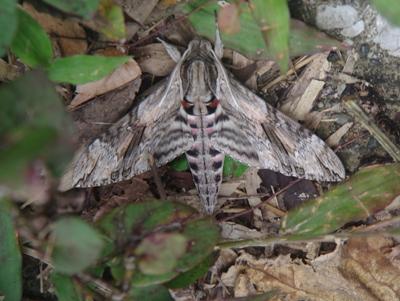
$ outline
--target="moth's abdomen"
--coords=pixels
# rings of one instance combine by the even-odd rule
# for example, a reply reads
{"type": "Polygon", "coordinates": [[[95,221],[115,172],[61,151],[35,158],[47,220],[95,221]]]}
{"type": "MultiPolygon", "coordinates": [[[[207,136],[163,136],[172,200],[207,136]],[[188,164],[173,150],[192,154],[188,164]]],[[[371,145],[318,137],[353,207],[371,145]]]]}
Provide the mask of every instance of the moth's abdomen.
{"type": "Polygon", "coordinates": [[[215,149],[211,143],[211,136],[217,131],[216,124],[216,120],[219,113],[218,106],[218,101],[214,100],[207,104],[199,103],[194,104],[182,103],[182,108],[185,113],[187,122],[190,127],[195,142],[190,150],[185,153],[189,164],[193,179],[198,191],[200,199],[207,213],[211,214],[213,211],[217,202],[217,197],[220,185],[222,181],[222,174],[224,155],[215,149]]]}
{"type": "Polygon", "coordinates": [[[185,153],[188,160],[193,179],[198,191],[200,199],[206,211],[210,214],[212,213],[217,202],[217,198],[220,185],[222,181],[222,172],[224,157],[225,156],[210,146],[208,147],[203,147],[202,143],[200,142],[194,144],[191,150],[185,153]]]}

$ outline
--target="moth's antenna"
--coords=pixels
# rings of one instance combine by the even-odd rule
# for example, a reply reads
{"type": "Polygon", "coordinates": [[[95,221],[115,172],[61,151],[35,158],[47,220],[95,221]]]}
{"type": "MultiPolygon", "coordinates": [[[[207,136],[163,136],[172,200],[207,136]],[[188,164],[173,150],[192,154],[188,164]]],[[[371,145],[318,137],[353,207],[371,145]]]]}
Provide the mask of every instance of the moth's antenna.
{"type": "Polygon", "coordinates": [[[217,13],[218,12],[214,11],[215,22],[216,30],[215,43],[214,47],[214,51],[218,58],[221,59],[223,56],[223,45],[220,34],[218,23],[217,13]]]}
{"type": "Polygon", "coordinates": [[[159,38],[156,39],[161,42],[169,55],[177,64],[181,58],[181,54],[178,49],[174,46],[170,44],[159,38]]]}

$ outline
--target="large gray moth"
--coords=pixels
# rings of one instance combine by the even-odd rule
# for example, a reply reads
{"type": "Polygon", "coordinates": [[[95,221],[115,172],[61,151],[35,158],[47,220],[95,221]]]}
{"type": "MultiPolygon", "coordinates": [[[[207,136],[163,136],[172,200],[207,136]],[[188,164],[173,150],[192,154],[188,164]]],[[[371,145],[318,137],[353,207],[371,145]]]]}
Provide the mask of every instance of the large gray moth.
{"type": "Polygon", "coordinates": [[[214,49],[206,39],[196,38],[190,42],[186,51],[182,54],[173,46],[163,42],[167,51],[177,64],[168,78],[158,84],[151,93],[143,97],[135,107],[99,137],[78,151],[70,167],[61,180],[60,190],[67,190],[74,187],[89,187],[105,185],[129,179],[136,175],[150,170],[149,156],[153,156],[156,167],[164,165],[185,152],[198,191],[202,206],[207,213],[212,213],[216,207],[218,191],[222,180],[223,161],[225,154],[252,167],[268,169],[290,176],[320,181],[341,181],[345,175],[343,165],[335,154],[322,140],[299,124],[275,109],[232,77],[221,62],[222,52],[222,45],[218,32],[214,49]]]}

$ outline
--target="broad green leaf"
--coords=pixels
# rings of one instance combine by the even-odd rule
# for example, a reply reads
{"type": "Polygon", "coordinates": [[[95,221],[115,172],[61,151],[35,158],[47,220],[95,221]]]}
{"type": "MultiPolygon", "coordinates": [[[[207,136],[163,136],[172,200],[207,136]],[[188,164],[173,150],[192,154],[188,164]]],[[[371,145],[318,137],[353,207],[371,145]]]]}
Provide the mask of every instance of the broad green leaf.
{"type": "MultiPolygon", "coordinates": [[[[225,156],[224,160],[223,169],[223,176],[226,177],[240,177],[248,168],[248,166],[243,164],[238,161],[235,160],[228,156],[225,156]]],[[[169,164],[173,170],[178,171],[185,171],[189,170],[189,165],[187,160],[185,156],[184,155],[177,158],[171,162],[169,164]]]]}
{"type": "Polygon", "coordinates": [[[161,285],[155,285],[153,286],[144,287],[138,288],[139,287],[134,287],[131,289],[129,294],[132,299],[132,300],[161,301],[171,301],[175,300],[171,297],[167,288],[161,285]]]}
{"type": "Polygon", "coordinates": [[[20,301],[22,296],[22,258],[17,240],[17,236],[14,228],[10,203],[4,198],[0,198],[0,297],[5,296],[5,301],[20,301]]]}
{"type": "Polygon", "coordinates": [[[286,72],[288,68],[289,56],[289,12],[286,0],[249,0],[249,7],[252,14],[261,31],[268,52],[274,60],[278,62],[282,71],[286,72]]]}
{"type": "Polygon", "coordinates": [[[185,155],[183,155],[178,157],[169,163],[169,165],[173,170],[178,171],[180,172],[189,170],[189,165],[185,155]]]}
{"type": "Polygon", "coordinates": [[[289,212],[283,220],[281,227],[282,232],[289,234],[293,234],[295,238],[302,238],[316,236],[331,233],[349,222],[361,220],[366,218],[373,213],[382,209],[390,203],[396,197],[400,195],[400,163],[395,164],[370,166],[362,169],[351,177],[348,181],[333,188],[322,196],[314,200],[305,203],[299,207],[289,212]]]}
{"type": "Polygon", "coordinates": [[[102,21],[98,29],[98,31],[104,34],[108,38],[112,40],[116,40],[125,38],[125,28],[124,17],[123,12],[121,6],[117,5],[111,0],[101,0],[100,6],[98,10],[99,15],[100,16],[96,17],[102,21]]]}
{"type": "Polygon", "coordinates": [[[391,23],[396,26],[400,26],[400,8],[399,1],[397,0],[371,0],[372,3],[376,8],[380,14],[386,18],[391,23]]]}
{"type": "Polygon", "coordinates": [[[25,11],[21,8],[17,8],[18,22],[17,30],[11,45],[11,51],[25,64],[31,67],[38,67],[40,66],[45,67],[49,66],[53,58],[53,53],[51,41],[46,33],[36,20],[35,20],[25,11]]]}
{"type": "Polygon", "coordinates": [[[75,84],[81,84],[98,80],[106,76],[118,67],[128,61],[130,57],[126,56],[114,57],[87,55],[77,55],[68,57],[56,59],[50,66],[48,69],[48,74],[50,79],[56,82],[61,82],[75,84]]]}
{"type": "Polygon", "coordinates": [[[0,25],[1,31],[0,38],[0,57],[4,56],[8,47],[9,47],[12,41],[17,28],[18,21],[17,17],[16,0],[0,0],[0,25]]]}
{"type": "Polygon", "coordinates": [[[168,288],[176,289],[179,288],[183,288],[187,287],[192,284],[200,278],[204,276],[215,261],[216,257],[215,254],[210,254],[210,255],[197,265],[188,271],[183,273],[182,273],[175,278],[165,284],[168,288]]]}
{"type": "Polygon", "coordinates": [[[228,156],[225,156],[223,168],[223,173],[224,177],[239,177],[244,174],[247,170],[248,166],[237,161],[228,156]]]}
{"type": "Polygon", "coordinates": [[[44,1],[53,6],[63,11],[81,16],[85,18],[91,18],[92,16],[95,12],[96,11],[99,4],[99,0],[45,0],[44,1]]]}
{"type": "Polygon", "coordinates": [[[54,286],[56,295],[58,300],[59,301],[83,301],[82,295],[79,291],[79,287],[75,285],[73,281],[71,276],[68,276],[60,274],[54,272],[51,276],[51,281],[54,286]]]}
{"type": "MultiPolygon", "coordinates": [[[[274,58],[273,53],[268,53],[259,27],[252,15],[246,2],[242,0],[239,11],[240,31],[236,33],[232,34],[221,33],[224,45],[254,59],[269,59],[274,58]]],[[[291,20],[290,24],[289,41],[289,52],[291,56],[301,55],[305,53],[319,51],[326,48],[337,47],[342,47],[341,42],[337,41],[297,20],[291,20]]],[[[220,9],[216,1],[200,0],[191,1],[183,7],[184,12],[190,13],[188,19],[199,34],[213,41],[215,37],[215,19],[214,12],[220,9]]],[[[268,0],[269,1],[276,3],[272,0],[268,0]]],[[[287,17],[283,16],[282,20],[287,17]]]]}
{"type": "Polygon", "coordinates": [[[78,218],[72,217],[59,219],[54,225],[54,229],[53,234],[55,238],[54,247],[52,257],[55,268],[57,272],[71,275],[82,271],[94,263],[95,263],[101,253],[104,244],[101,235],[93,228],[85,222],[78,218]]]}
{"type": "Polygon", "coordinates": [[[157,275],[164,274],[171,271],[175,268],[178,259],[182,256],[186,249],[187,242],[185,237],[178,233],[153,233],[143,239],[135,250],[135,255],[137,255],[139,268],[144,274],[157,275]]]}

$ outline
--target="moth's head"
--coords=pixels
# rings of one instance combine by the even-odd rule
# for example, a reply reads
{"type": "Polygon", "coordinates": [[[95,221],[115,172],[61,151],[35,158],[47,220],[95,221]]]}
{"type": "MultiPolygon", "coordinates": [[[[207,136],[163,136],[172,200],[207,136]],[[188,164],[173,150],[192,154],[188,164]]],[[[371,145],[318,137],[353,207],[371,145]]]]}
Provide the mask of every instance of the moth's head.
{"type": "Polygon", "coordinates": [[[208,52],[213,50],[212,44],[207,40],[202,38],[195,38],[190,42],[188,46],[188,50],[194,51],[195,50],[205,51],[208,52]]]}

